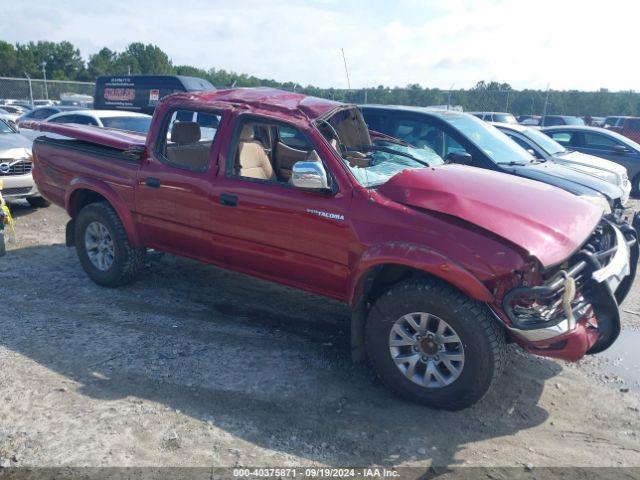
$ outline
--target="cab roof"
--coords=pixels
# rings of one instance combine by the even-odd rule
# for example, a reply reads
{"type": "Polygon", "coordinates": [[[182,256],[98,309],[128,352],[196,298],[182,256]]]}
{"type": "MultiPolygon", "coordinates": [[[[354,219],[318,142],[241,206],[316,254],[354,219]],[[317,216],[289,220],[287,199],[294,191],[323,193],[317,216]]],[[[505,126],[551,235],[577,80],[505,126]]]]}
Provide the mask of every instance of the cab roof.
{"type": "Polygon", "coordinates": [[[208,103],[213,104],[228,103],[234,105],[244,105],[255,113],[264,113],[271,114],[277,112],[297,116],[301,115],[311,120],[321,117],[331,111],[347,105],[342,103],[292,92],[266,87],[240,88],[209,91],[176,93],[165,98],[167,102],[174,103],[187,99],[199,103],[208,103]]]}

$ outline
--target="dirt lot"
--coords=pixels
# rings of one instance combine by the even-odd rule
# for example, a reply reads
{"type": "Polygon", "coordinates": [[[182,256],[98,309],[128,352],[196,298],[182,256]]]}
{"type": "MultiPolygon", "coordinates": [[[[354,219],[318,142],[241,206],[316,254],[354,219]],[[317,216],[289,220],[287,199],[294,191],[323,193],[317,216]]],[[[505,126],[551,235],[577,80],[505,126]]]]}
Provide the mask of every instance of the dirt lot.
{"type": "MultiPolygon", "coordinates": [[[[492,393],[472,409],[455,413],[434,411],[404,402],[386,391],[365,367],[351,364],[348,352],[348,311],[338,303],[168,255],[151,255],[144,277],[136,284],[115,291],[95,286],[84,274],[73,250],[63,246],[66,214],[56,206],[36,211],[16,202],[17,238],[0,262],[0,464],[6,466],[91,466],[200,465],[204,466],[373,465],[590,466],[640,465],[640,392],[626,351],[571,364],[525,355],[513,347],[506,372],[492,393]]],[[[635,339],[640,323],[640,307],[639,287],[625,303],[623,339],[635,339]]],[[[630,349],[637,349],[637,342],[626,342],[630,349]]]]}

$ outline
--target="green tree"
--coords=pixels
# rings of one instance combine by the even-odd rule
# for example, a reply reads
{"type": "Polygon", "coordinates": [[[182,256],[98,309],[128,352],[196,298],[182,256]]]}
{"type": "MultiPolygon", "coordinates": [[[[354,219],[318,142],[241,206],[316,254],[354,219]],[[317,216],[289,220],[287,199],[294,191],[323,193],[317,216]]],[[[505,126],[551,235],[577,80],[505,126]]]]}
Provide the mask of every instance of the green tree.
{"type": "Polygon", "coordinates": [[[87,70],[90,77],[94,78],[100,75],[105,75],[114,73],[114,67],[117,57],[117,53],[105,47],[96,54],[90,55],[87,66],[87,70]]]}
{"type": "Polygon", "coordinates": [[[129,68],[132,74],[174,74],[174,69],[172,63],[167,54],[155,45],[137,42],[129,45],[122,53],[117,56],[114,66],[118,74],[128,73],[129,68]]]}
{"type": "Polygon", "coordinates": [[[0,75],[5,76],[14,76],[19,74],[17,70],[17,55],[15,47],[11,44],[4,41],[0,41],[0,75]]]}

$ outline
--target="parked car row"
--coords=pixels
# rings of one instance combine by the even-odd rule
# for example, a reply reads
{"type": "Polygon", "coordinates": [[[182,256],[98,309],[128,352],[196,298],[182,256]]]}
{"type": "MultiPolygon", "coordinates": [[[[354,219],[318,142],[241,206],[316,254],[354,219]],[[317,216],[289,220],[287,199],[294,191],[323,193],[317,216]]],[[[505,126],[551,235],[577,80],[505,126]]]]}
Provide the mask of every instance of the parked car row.
{"type": "Polygon", "coordinates": [[[73,123],[39,122],[33,126],[44,134],[34,141],[34,178],[41,194],[68,211],[67,244],[75,247],[82,267],[93,281],[108,288],[130,283],[142,272],[147,247],[189,257],[344,301],[352,309],[351,342],[354,359],[368,360],[385,385],[406,398],[437,408],[458,409],[472,405],[488,391],[505,364],[505,344],[510,341],[535,354],[573,361],[609,348],[620,332],[619,306],[633,285],[638,259],[638,236],[621,211],[627,194],[623,169],[583,156],[574,156],[528,132],[536,147],[521,146],[494,126],[466,113],[413,107],[355,106],[264,87],[172,94],[159,101],[147,135],[73,123]]]}

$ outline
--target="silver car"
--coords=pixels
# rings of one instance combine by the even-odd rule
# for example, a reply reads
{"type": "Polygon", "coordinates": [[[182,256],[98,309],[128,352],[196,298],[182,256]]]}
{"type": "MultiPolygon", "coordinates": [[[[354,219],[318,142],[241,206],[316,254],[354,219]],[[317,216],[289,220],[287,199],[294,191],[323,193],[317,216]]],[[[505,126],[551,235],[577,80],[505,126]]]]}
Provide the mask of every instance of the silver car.
{"type": "Polygon", "coordinates": [[[32,207],[45,207],[51,204],[40,195],[35,185],[31,174],[32,166],[32,142],[21,134],[7,122],[0,118],[0,180],[3,184],[2,195],[7,200],[25,198],[32,207]]]}

